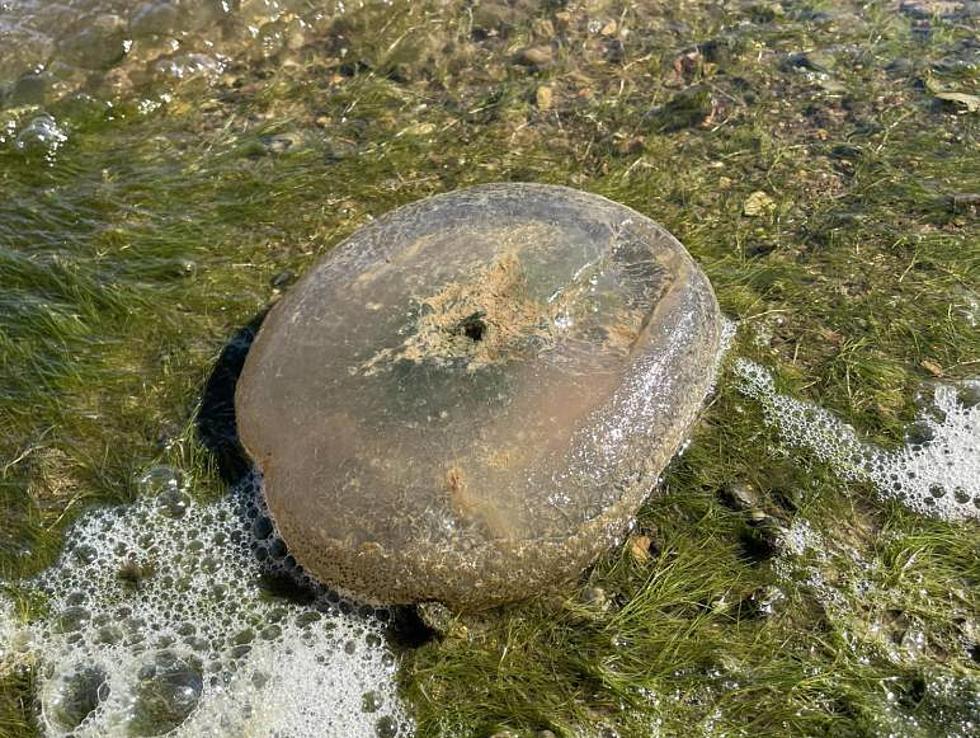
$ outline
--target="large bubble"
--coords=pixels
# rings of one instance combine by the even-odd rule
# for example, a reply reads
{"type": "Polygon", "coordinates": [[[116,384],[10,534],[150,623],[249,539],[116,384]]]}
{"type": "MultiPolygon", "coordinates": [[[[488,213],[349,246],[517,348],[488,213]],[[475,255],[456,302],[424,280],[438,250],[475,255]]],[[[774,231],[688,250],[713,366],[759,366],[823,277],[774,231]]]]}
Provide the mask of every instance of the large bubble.
{"type": "Polygon", "coordinates": [[[94,713],[109,694],[106,671],[96,664],[77,663],[61,670],[47,679],[41,701],[45,709],[44,715],[46,720],[64,730],[76,729],[90,714],[94,713]]]}
{"type": "Polygon", "coordinates": [[[37,665],[40,720],[44,735],[54,738],[127,738],[139,736],[277,736],[286,737],[411,735],[412,727],[394,685],[395,659],[384,640],[384,612],[365,611],[308,580],[293,564],[257,500],[258,478],[249,478],[225,499],[207,506],[194,501],[179,474],[159,467],[142,478],[149,494],[133,505],[92,511],[69,532],[61,561],[35,579],[9,586],[44,598],[46,615],[20,626],[10,603],[0,602],[0,663],[32,659],[37,665]]]}

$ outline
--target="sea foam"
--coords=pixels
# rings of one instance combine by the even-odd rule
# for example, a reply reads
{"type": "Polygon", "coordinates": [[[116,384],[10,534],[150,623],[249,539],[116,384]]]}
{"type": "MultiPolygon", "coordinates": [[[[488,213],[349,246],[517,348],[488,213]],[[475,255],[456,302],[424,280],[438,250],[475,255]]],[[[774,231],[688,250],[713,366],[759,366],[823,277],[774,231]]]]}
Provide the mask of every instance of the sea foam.
{"type": "Polygon", "coordinates": [[[898,500],[917,512],[952,520],[980,517],[980,404],[974,401],[980,394],[980,381],[935,384],[924,408],[902,447],[890,450],[862,440],[850,425],[818,406],[778,393],[769,370],[749,360],[737,359],[734,367],[744,393],[760,402],[768,422],[775,425],[789,445],[810,449],[818,459],[831,465],[842,478],[849,481],[869,481],[876,487],[881,497],[898,500]]]}
{"type": "Polygon", "coordinates": [[[291,572],[291,561],[257,500],[258,479],[252,477],[219,502],[201,505],[176,484],[164,485],[162,493],[127,506],[98,509],[87,514],[66,536],[67,544],[58,564],[17,589],[42,595],[48,614],[21,626],[9,602],[0,606],[0,661],[31,660],[38,665],[40,724],[46,737],[113,738],[127,736],[247,736],[309,738],[326,735],[385,737],[411,735],[412,725],[397,696],[394,680],[396,663],[383,634],[385,612],[357,606],[291,572]]]}

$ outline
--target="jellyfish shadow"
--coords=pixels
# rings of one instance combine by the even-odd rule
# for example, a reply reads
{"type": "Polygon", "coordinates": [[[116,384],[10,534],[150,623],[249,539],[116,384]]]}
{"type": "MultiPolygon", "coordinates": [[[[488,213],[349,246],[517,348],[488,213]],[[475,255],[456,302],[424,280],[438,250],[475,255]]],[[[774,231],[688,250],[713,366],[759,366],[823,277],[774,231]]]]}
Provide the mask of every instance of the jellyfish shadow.
{"type": "Polygon", "coordinates": [[[222,480],[230,486],[242,483],[247,476],[254,473],[254,468],[239,438],[235,405],[235,391],[249,351],[261,325],[268,312],[268,308],[255,315],[246,325],[235,332],[222,350],[204,387],[200,407],[195,421],[198,438],[203,447],[213,456],[222,480]]]}
{"type": "Polygon", "coordinates": [[[268,312],[268,308],[255,315],[245,326],[236,331],[223,348],[205,385],[195,423],[198,440],[215,461],[221,480],[231,488],[252,488],[254,496],[242,507],[241,518],[252,548],[261,565],[260,585],[268,595],[307,605],[316,602],[329,603],[329,607],[348,612],[358,610],[365,616],[370,611],[388,623],[389,640],[394,647],[402,649],[416,648],[438,637],[437,633],[424,622],[415,606],[400,605],[383,608],[360,605],[319,582],[304,570],[289,553],[286,544],[276,533],[262,496],[258,473],[240,440],[237,425],[235,394],[249,351],[268,312]]]}

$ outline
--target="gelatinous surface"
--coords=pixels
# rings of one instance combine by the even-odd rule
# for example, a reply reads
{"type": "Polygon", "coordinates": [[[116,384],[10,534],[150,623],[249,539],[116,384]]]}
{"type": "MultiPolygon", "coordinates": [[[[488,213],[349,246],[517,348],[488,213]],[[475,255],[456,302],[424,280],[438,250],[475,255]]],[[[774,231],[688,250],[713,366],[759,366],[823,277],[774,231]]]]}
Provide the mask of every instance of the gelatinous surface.
{"type": "Polygon", "coordinates": [[[720,333],[718,309],[708,282],[678,242],[650,219],[603,198],[555,186],[487,185],[407,205],[364,228],[320,262],[269,315],[248,358],[236,399],[241,437],[263,473],[270,510],[297,559],[322,579],[375,602],[440,600],[463,607],[477,607],[520,597],[576,572],[619,536],[681,441],[710,384],[720,333]]]}

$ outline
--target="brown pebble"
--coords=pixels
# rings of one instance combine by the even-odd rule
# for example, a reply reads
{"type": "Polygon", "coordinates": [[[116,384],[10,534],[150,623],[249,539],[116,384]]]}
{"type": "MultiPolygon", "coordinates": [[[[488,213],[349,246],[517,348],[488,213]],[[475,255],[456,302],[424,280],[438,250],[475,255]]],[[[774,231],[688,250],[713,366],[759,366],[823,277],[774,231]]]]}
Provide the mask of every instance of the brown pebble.
{"type": "Polygon", "coordinates": [[[650,537],[645,535],[640,535],[632,538],[630,542],[630,552],[634,559],[638,563],[645,563],[651,558],[650,549],[652,541],[650,537]]]}
{"type": "Polygon", "coordinates": [[[537,87],[536,94],[536,105],[541,110],[548,110],[552,107],[553,101],[553,91],[551,87],[544,85],[537,87]]]}
{"type": "Polygon", "coordinates": [[[553,53],[550,46],[541,45],[537,46],[527,47],[519,51],[516,57],[517,62],[522,65],[530,67],[541,68],[550,65],[553,59],[553,53]]]}
{"type": "Polygon", "coordinates": [[[554,37],[555,33],[555,29],[553,23],[547,19],[536,19],[532,25],[532,33],[535,38],[547,41],[554,37]]]}

